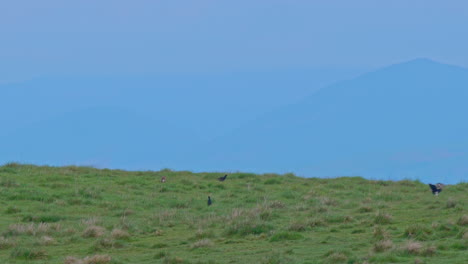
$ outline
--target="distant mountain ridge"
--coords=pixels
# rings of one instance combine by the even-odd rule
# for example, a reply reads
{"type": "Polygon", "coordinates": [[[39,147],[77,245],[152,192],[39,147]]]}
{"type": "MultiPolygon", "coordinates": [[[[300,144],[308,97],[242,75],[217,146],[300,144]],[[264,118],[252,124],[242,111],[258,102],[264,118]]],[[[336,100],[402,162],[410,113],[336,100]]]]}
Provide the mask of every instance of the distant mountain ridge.
{"type": "MultiPolygon", "coordinates": [[[[223,96],[230,101],[208,102],[217,99],[217,86],[224,78],[212,83],[203,79],[197,84],[207,84],[201,95],[191,89],[191,81],[183,80],[176,85],[177,78],[167,80],[179,90],[158,89],[157,83],[136,79],[102,79],[71,82],[70,89],[60,89],[68,80],[46,81],[38,86],[19,85],[2,87],[4,102],[0,107],[3,114],[0,120],[5,125],[0,134],[0,162],[14,161],[56,165],[74,164],[139,170],[168,168],[202,171],[290,172],[307,177],[363,176],[367,178],[394,179],[410,178],[424,181],[452,183],[468,180],[468,125],[465,121],[468,110],[468,69],[439,63],[426,59],[418,59],[383,68],[321,89],[297,103],[278,108],[270,113],[261,106],[271,106],[268,86],[263,86],[254,93],[247,93],[250,86],[273,84],[274,78],[268,80],[252,76],[228,87],[244,87],[239,93],[223,96]],[[210,141],[200,135],[215,130],[219,137],[210,141]],[[187,111],[181,104],[189,104],[194,111],[187,111]],[[233,131],[231,123],[240,124],[245,123],[233,131]],[[94,87],[107,87],[98,93],[94,87]],[[218,120],[224,121],[217,132],[218,120]],[[48,117],[39,122],[31,122],[42,117],[48,117]],[[248,102],[235,104],[244,98],[248,102]],[[256,106],[256,100],[264,100],[256,106]],[[63,114],[56,111],[67,109],[63,114]]],[[[298,80],[290,76],[283,78],[284,86],[274,85],[274,100],[278,101],[289,80],[298,80]]]]}
{"type": "Polygon", "coordinates": [[[322,85],[349,75],[354,75],[357,70],[349,69],[303,69],[299,70],[279,70],[275,72],[238,72],[203,74],[172,74],[80,76],[45,76],[24,82],[0,84],[1,99],[0,108],[0,163],[14,161],[39,164],[61,165],[72,164],[129,169],[160,169],[169,165],[177,167],[194,157],[187,154],[197,146],[203,147],[205,142],[274,107],[299,98],[322,85]],[[294,84],[294,94],[284,91],[285,84],[294,84]],[[269,100],[260,100],[267,94],[269,100]]]}
{"type": "Polygon", "coordinates": [[[215,164],[219,170],[227,170],[275,171],[282,172],[293,171],[305,176],[317,176],[321,177],[351,175],[389,179],[416,178],[453,182],[466,181],[468,173],[468,125],[464,122],[468,107],[468,70],[458,67],[438,63],[425,59],[419,59],[399,64],[393,65],[329,87],[324,88],[297,104],[286,107],[258,119],[234,133],[213,143],[211,150],[207,152],[204,165],[215,164]],[[430,162],[423,156],[432,156],[430,162]]]}

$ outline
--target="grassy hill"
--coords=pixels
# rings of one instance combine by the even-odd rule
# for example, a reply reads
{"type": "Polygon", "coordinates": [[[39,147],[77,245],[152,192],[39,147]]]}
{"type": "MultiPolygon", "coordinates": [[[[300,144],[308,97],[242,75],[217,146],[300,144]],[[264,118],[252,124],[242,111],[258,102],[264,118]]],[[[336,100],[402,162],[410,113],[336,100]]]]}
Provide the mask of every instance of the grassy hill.
{"type": "Polygon", "coordinates": [[[216,179],[225,173],[194,173],[183,171],[133,172],[83,167],[42,167],[10,163],[0,167],[0,263],[64,263],[68,264],[133,263],[443,263],[468,263],[468,183],[447,186],[438,197],[432,195],[427,185],[416,181],[380,181],[351,177],[332,179],[302,178],[291,175],[231,173],[223,183],[216,179]],[[208,194],[213,198],[213,205],[207,206],[208,194]],[[167,177],[167,183],[159,182],[162,175],[167,177]]]}

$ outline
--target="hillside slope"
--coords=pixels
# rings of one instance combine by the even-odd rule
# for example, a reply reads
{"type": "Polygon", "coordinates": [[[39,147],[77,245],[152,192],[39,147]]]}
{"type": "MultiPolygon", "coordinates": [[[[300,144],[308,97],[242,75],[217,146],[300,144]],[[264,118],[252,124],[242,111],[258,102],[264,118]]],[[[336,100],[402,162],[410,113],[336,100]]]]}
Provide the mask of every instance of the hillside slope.
{"type": "Polygon", "coordinates": [[[468,262],[468,212],[467,195],[468,187],[466,183],[446,186],[438,197],[432,195],[427,185],[414,181],[375,181],[354,177],[332,179],[300,178],[293,175],[258,175],[243,173],[230,174],[223,183],[216,179],[224,173],[200,173],[164,171],[131,172],[116,170],[101,170],[85,167],[39,167],[12,163],[0,167],[0,263],[64,263],[68,264],[91,263],[449,263],[461,264],[468,262]],[[207,196],[212,197],[213,205],[207,206],[207,196]],[[159,182],[162,176],[168,177],[165,183],[159,182]]]}

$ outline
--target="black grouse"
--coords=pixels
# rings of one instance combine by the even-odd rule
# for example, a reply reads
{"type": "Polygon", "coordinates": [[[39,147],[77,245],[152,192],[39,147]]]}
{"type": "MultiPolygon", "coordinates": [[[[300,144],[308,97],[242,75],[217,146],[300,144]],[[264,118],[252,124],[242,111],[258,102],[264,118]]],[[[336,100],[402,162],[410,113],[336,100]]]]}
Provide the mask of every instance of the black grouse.
{"type": "Polygon", "coordinates": [[[227,174],[222,177],[219,177],[218,179],[219,181],[223,181],[227,178],[227,174]]]}
{"type": "Polygon", "coordinates": [[[435,184],[437,185],[429,184],[429,185],[431,189],[433,194],[437,196],[442,190],[443,185],[440,183],[435,184]]]}
{"type": "Polygon", "coordinates": [[[212,203],[211,197],[209,195],[208,198],[207,204],[209,207],[212,203]]]}

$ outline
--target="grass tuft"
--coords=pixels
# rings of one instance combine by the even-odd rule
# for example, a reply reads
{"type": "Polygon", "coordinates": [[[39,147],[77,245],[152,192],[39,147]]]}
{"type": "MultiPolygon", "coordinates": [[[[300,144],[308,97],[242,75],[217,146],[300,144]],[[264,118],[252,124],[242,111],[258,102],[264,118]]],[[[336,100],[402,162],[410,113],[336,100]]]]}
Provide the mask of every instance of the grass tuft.
{"type": "Polygon", "coordinates": [[[56,244],[56,240],[52,237],[48,236],[42,236],[40,242],[41,245],[46,246],[52,245],[56,244]]]}
{"type": "Polygon", "coordinates": [[[463,215],[458,219],[457,224],[463,226],[464,226],[468,225],[468,215],[464,214],[466,215],[463,215]]]}
{"type": "Polygon", "coordinates": [[[391,214],[386,213],[382,212],[378,212],[375,217],[374,219],[374,223],[377,224],[388,224],[392,223],[393,218],[391,214]]]}
{"type": "Polygon", "coordinates": [[[16,246],[16,244],[12,239],[3,237],[4,236],[0,236],[0,250],[4,249],[8,249],[16,246]]]}
{"type": "Polygon", "coordinates": [[[104,264],[111,263],[112,259],[109,255],[96,255],[92,256],[88,256],[83,259],[81,259],[71,256],[67,256],[64,261],[64,264],[104,264]]]}
{"type": "Polygon", "coordinates": [[[88,227],[83,231],[82,236],[86,238],[94,238],[103,236],[105,232],[105,228],[98,226],[93,225],[88,227]]]}
{"type": "Polygon", "coordinates": [[[377,241],[374,245],[374,248],[373,248],[375,252],[382,252],[387,251],[393,248],[393,242],[390,240],[379,240],[381,241],[377,241]]]}
{"type": "Polygon", "coordinates": [[[426,227],[419,224],[415,224],[417,225],[412,225],[406,228],[404,234],[406,236],[409,238],[419,240],[425,241],[423,240],[428,240],[433,231],[431,228],[426,227]]]}
{"type": "Polygon", "coordinates": [[[214,245],[212,241],[208,239],[203,239],[199,240],[192,244],[191,247],[192,249],[208,247],[212,247],[214,245]]]}
{"type": "Polygon", "coordinates": [[[419,242],[413,241],[409,241],[403,246],[402,250],[408,254],[417,255],[421,253],[423,249],[423,245],[419,242]]]}
{"type": "Polygon", "coordinates": [[[336,249],[335,249],[327,252],[324,256],[325,259],[324,259],[323,263],[329,264],[342,263],[348,263],[351,261],[352,255],[348,250],[336,249]]]}
{"type": "Polygon", "coordinates": [[[302,232],[306,231],[311,226],[307,223],[303,222],[294,222],[290,224],[288,228],[289,231],[302,232]]]}
{"type": "Polygon", "coordinates": [[[452,198],[449,198],[446,203],[446,208],[455,208],[457,206],[458,202],[452,198]]]}
{"type": "Polygon", "coordinates": [[[119,239],[128,240],[130,238],[130,234],[126,231],[119,229],[113,229],[111,233],[111,237],[115,239],[119,239]]]}
{"type": "Polygon", "coordinates": [[[43,250],[37,249],[33,249],[21,247],[16,247],[18,248],[14,248],[10,255],[13,258],[23,259],[30,260],[34,260],[47,259],[48,257],[47,253],[43,250]]]}
{"type": "Polygon", "coordinates": [[[390,233],[382,227],[378,226],[376,227],[375,227],[373,231],[373,235],[374,239],[379,240],[386,240],[390,238],[390,233]]]}
{"type": "Polygon", "coordinates": [[[20,211],[22,210],[15,206],[8,206],[6,210],[5,211],[6,214],[14,214],[22,212],[20,211]]]}
{"type": "Polygon", "coordinates": [[[270,242],[275,242],[291,240],[297,240],[305,238],[300,233],[292,232],[282,232],[274,235],[270,238],[270,242]]]}
{"type": "Polygon", "coordinates": [[[22,221],[25,222],[48,223],[55,223],[65,219],[64,218],[60,216],[54,215],[27,215],[23,217],[22,221]]]}

